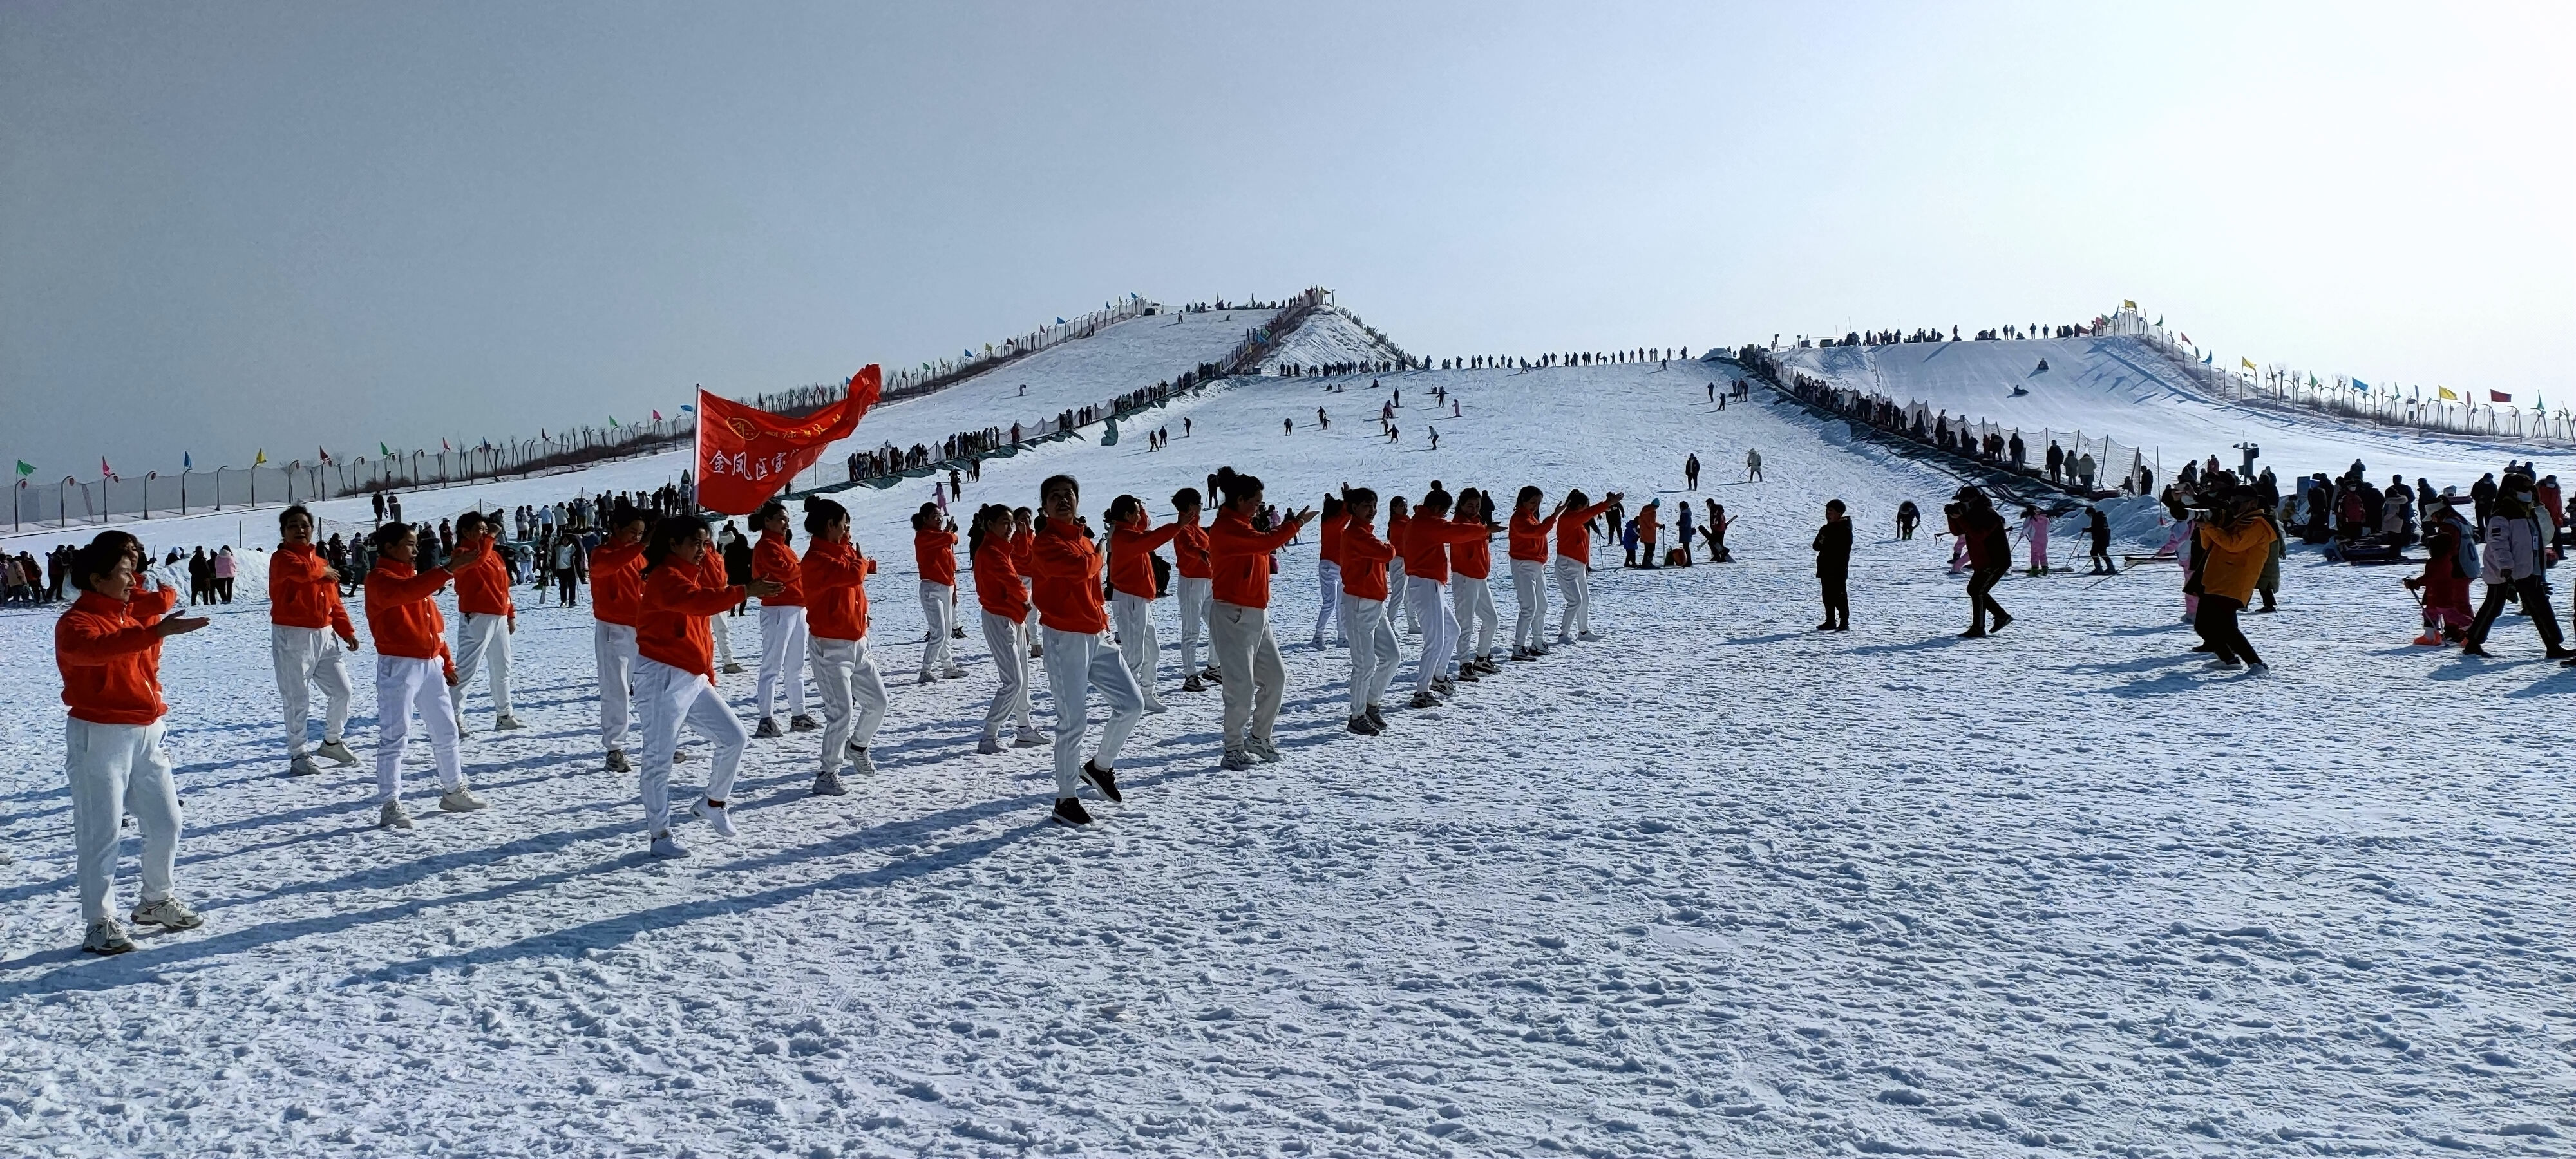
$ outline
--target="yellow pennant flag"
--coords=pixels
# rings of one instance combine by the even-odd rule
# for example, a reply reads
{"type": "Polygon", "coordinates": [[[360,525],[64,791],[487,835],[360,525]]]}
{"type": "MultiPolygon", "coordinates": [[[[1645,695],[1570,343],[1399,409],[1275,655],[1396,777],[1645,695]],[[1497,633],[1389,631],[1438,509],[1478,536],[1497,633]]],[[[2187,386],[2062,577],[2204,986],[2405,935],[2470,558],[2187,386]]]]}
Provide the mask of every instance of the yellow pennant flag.
{"type": "Polygon", "coordinates": [[[2245,369],[2252,370],[2258,369],[2255,364],[2251,362],[2249,358],[2239,357],[2242,364],[2245,369]]]}
{"type": "Polygon", "coordinates": [[[260,465],[264,465],[266,461],[263,448],[255,453],[255,466],[260,465]]]}
{"type": "Polygon", "coordinates": [[[2446,387],[2437,386],[2437,393],[2440,399],[2451,401],[2458,401],[2458,396],[2446,387]]]}
{"type": "Polygon", "coordinates": [[[2123,300],[2123,308],[2127,310],[2134,311],[2138,308],[2136,303],[2132,300],[2123,300]]]}

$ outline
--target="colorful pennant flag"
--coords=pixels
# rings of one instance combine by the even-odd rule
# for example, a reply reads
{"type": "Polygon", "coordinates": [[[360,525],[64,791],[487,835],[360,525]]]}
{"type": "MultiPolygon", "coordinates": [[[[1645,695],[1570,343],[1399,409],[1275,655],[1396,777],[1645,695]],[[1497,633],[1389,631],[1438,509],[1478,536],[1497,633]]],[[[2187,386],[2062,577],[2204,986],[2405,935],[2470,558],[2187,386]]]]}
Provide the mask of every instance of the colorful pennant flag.
{"type": "Polygon", "coordinates": [[[2489,390],[2491,403],[2511,403],[2513,396],[2508,393],[2489,390]]]}
{"type": "Polygon", "coordinates": [[[266,463],[264,448],[255,451],[255,459],[254,466],[260,466],[266,463]]]}
{"type": "Polygon", "coordinates": [[[393,457],[391,452],[388,446],[380,441],[379,447],[381,456],[388,459],[393,457]]]}
{"type": "Polygon", "coordinates": [[[192,456],[183,451],[183,470],[193,470],[193,465],[192,456]]]}
{"type": "Polygon", "coordinates": [[[2137,304],[2132,300],[2123,300],[2123,310],[2137,311],[2137,304]]]}
{"type": "Polygon", "coordinates": [[[2354,388],[2360,391],[2367,392],[2371,390],[2370,385],[2356,377],[2350,380],[2354,388]]]}
{"type": "Polygon", "coordinates": [[[2446,387],[2437,386],[2437,394],[2440,399],[2448,401],[2459,401],[2459,396],[2446,387]]]}
{"type": "Polygon", "coordinates": [[[22,478],[32,475],[36,469],[33,465],[23,460],[16,460],[16,474],[22,478]]]}
{"type": "Polygon", "coordinates": [[[2245,358],[2241,356],[2240,361],[2244,369],[2250,370],[2254,370],[2258,369],[2256,364],[2252,363],[2250,358],[2245,358]]]}
{"type": "Polygon", "coordinates": [[[109,478],[114,475],[107,459],[102,455],[101,464],[101,474],[102,478],[109,478]]]}

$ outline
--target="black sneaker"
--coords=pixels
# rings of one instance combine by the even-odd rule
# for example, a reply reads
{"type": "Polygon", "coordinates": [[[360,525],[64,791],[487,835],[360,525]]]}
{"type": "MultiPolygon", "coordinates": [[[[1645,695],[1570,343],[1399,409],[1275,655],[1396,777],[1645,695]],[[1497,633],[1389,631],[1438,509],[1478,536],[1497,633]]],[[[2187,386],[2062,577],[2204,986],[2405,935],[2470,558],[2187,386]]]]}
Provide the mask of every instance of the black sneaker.
{"type": "Polygon", "coordinates": [[[1091,817],[1076,798],[1067,797],[1057,799],[1050,818],[1057,823],[1069,826],[1080,826],[1090,824],[1091,817]]]}
{"type": "Polygon", "coordinates": [[[1989,631],[1999,631],[2013,622],[2015,618],[2009,615],[1998,613],[1992,622],[1989,631]]]}
{"type": "Polygon", "coordinates": [[[1093,761],[1086,761],[1080,774],[1081,782],[1090,785],[1110,802],[1117,803],[1124,801],[1117,787],[1113,770],[1099,768],[1093,761]]]}
{"type": "Polygon", "coordinates": [[[1348,729],[1352,733],[1365,736],[1372,736],[1379,735],[1384,731],[1364,714],[1349,718],[1348,729]]]}
{"type": "Polygon", "coordinates": [[[1365,717],[1382,732],[1386,726],[1380,705],[1372,702],[1365,710],[1365,717]]]}

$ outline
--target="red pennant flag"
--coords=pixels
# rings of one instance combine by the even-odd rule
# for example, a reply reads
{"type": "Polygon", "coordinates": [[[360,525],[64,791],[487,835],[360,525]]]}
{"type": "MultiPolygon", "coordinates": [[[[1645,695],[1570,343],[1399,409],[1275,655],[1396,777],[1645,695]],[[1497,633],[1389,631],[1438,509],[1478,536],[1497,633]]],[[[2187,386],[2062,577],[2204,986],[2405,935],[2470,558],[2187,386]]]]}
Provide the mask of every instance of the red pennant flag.
{"type": "Polygon", "coordinates": [[[103,479],[112,477],[113,473],[108,461],[104,456],[102,456],[101,465],[101,475],[103,479]]]}
{"type": "Polygon", "coordinates": [[[444,452],[452,450],[447,439],[442,438],[442,451],[444,452]]]}
{"type": "Polygon", "coordinates": [[[655,408],[652,412],[652,420],[656,422],[662,421],[663,415],[655,408]]]}
{"type": "Polygon", "coordinates": [[[2512,394],[2490,390],[2490,402],[2511,404],[2512,394]]]}
{"type": "Polygon", "coordinates": [[[850,435],[881,394],[881,369],[873,363],[851,377],[848,396],[805,417],[791,419],[699,390],[697,406],[701,420],[697,426],[697,499],[701,506],[724,514],[748,515],[788,485],[795,475],[815,463],[830,444],[850,435]]]}

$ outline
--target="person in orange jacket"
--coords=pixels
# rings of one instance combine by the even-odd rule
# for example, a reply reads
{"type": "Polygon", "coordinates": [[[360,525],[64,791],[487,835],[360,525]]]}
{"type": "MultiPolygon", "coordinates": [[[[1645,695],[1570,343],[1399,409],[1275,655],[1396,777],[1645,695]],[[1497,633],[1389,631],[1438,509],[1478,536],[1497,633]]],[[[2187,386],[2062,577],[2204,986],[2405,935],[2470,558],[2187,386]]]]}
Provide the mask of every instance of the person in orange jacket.
{"type": "Polygon", "coordinates": [[[1599,504],[1591,504],[1582,490],[1571,490],[1561,505],[1556,524],[1556,574],[1562,608],[1556,638],[1558,644],[1597,640],[1590,623],[1591,598],[1589,588],[1591,534],[1588,524],[1623,501],[1623,493],[1609,492],[1599,504]]]}
{"type": "Polygon", "coordinates": [[[990,702],[977,752],[984,754],[1001,753],[1000,731],[1009,721],[1018,721],[1013,743],[1017,747],[1033,747],[1047,740],[1032,724],[1029,687],[1028,616],[1031,606],[1022,570],[1034,532],[1018,528],[1012,508],[994,503],[981,508],[970,526],[970,556],[978,597],[982,631],[1001,681],[990,702]]]}
{"type": "Polygon", "coordinates": [[[965,677],[966,671],[954,662],[951,643],[956,628],[956,547],[959,537],[953,522],[946,518],[935,503],[924,503],[912,518],[920,580],[920,598],[927,626],[918,684],[929,684],[940,678],[953,679],[965,677]]]}
{"type": "MultiPolygon", "coordinates": [[[[467,789],[458,754],[457,700],[462,696],[449,666],[443,619],[433,597],[455,577],[448,567],[414,572],[417,537],[409,524],[386,523],[373,534],[379,558],[364,582],[364,605],[377,652],[376,689],[378,742],[375,757],[380,828],[410,830],[413,824],[401,805],[401,759],[409,738],[411,715],[416,711],[428,736],[441,789],[440,808],[448,812],[472,812],[486,806],[467,789]]],[[[490,559],[486,538],[462,536],[452,566],[471,569],[490,559]]]]}
{"type": "Polygon", "coordinates": [[[1399,609],[1406,618],[1405,631],[1419,635],[1421,627],[1410,601],[1404,597],[1407,589],[1405,562],[1402,552],[1412,515],[1408,500],[1400,494],[1387,498],[1387,526],[1386,541],[1396,547],[1397,554],[1389,566],[1388,581],[1392,595],[1388,614],[1390,625],[1399,609]]]}
{"type": "Polygon", "coordinates": [[[1122,493],[1107,509],[1110,604],[1123,658],[1135,675],[1148,715],[1167,711],[1155,689],[1160,647],[1153,606],[1159,590],[1153,562],[1155,550],[1175,539],[1183,527],[1177,522],[1154,529],[1140,499],[1122,493]]]}
{"type": "Polygon", "coordinates": [[[654,524],[647,536],[635,682],[637,697],[643,702],[644,762],[639,774],[639,792],[653,857],[677,858],[690,853],[669,831],[668,790],[680,732],[685,724],[716,747],[706,792],[689,810],[721,836],[735,835],[727,802],[749,734],[714,688],[715,662],[708,620],[749,598],[773,594],[783,587],[778,581],[756,578],[741,586],[722,586],[709,568],[713,537],[704,521],[692,516],[669,516],[654,524]]]}
{"type": "Polygon", "coordinates": [[[1423,709],[1439,706],[1436,694],[1455,690],[1448,674],[1459,628],[1446,596],[1451,577],[1449,554],[1451,545],[1490,534],[1481,524],[1457,524],[1448,519],[1454,497],[1435,486],[1416,506],[1401,545],[1406,574],[1405,598],[1423,624],[1423,650],[1417,661],[1416,691],[1408,707],[1423,709]]]}
{"type": "Polygon", "coordinates": [[[488,668],[496,730],[524,728],[512,712],[509,681],[512,636],[515,632],[515,613],[508,572],[494,545],[498,523],[470,510],[456,519],[457,552],[449,567],[456,584],[459,615],[454,653],[456,660],[453,691],[462,736],[465,695],[479,668],[488,668]]]}
{"type": "Polygon", "coordinates": [[[1204,498],[1197,488],[1183,487],[1172,496],[1178,530],[1173,541],[1175,579],[1174,592],[1179,610],[1181,669],[1186,675],[1180,690],[1187,692],[1203,691],[1207,680],[1219,677],[1212,658],[1203,670],[1198,663],[1203,629],[1212,609],[1212,585],[1207,536],[1200,523],[1204,498]]]}
{"type": "Polygon", "coordinates": [[[610,537],[590,553],[595,658],[598,672],[601,735],[606,754],[606,771],[625,773],[634,770],[627,749],[631,718],[631,687],[638,655],[636,634],[641,612],[643,542],[649,520],[646,512],[621,501],[607,518],[610,537]]]}
{"type": "Polygon", "coordinates": [[[1056,822],[1079,826],[1091,820],[1077,796],[1081,785],[1088,784],[1109,802],[1123,801],[1113,774],[1117,754],[1143,714],[1144,699],[1117,646],[1104,636],[1109,624],[1102,595],[1103,559],[1079,523],[1079,483],[1069,475],[1054,475],[1041,482],[1040,497],[1043,514],[1036,527],[1028,566],[1055,715],[1054,752],[1057,792],[1052,815],[1056,822]],[[1094,759],[1082,760],[1080,750],[1087,724],[1088,699],[1096,690],[1110,711],[1094,759]]]}
{"type": "Polygon", "coordinates": [[[203,920],[174,895],[176,851],[183,821],[169,758],[162,744],[166,730],[158,669],[163,638],[204,628],[208,619],[171,615],[178,593],[169,589],[137,590],[141,545],[129,533],[104,532],[74,554],[69,578],[82,593],[57,621],[53,638],[67,712],[65,766],[71,799],[78,890],[85,931],[83,950],[99,955],[127,952],[134,945],[113,915],[112,896],[124,815],[132,813],[143,836],[140,903],[128,918],[137,925],[192,930],[203,920]]]}
{"type": "Polygon", "coordinates": [[[1224,502],[1209,534],[1212,580],[1211,650],[1220,669],[1223,694],[1223,767],[1230,770],[1248,769],[1256,759],[1266,764],[1281,759],[1271,735],[1284,698],[1285,672],[1279,649],[1267,623],[1272,552],[1284,545],[1315,517],[1314,507],[1285,516],[1266,532],[1255,529],[1251,518],[1263,508],[1263,482],[1229,467],[1218,470],[1215,482],[1224,502]]]}
{"type": "Polygon", "coordinates": [[[836,501],[810,495],[805,501],[809,549],[800,566],[806,623],[811,633],[807,657],[818,684],[825,711],[820,768],[811,794],[843,796],[842,769],[854,776],[875,774],[870,749],[889,704],[886,688],[866,641],[869,608],[864,578],[877,570],[876,560],[865,557],[851,538],[851,519],[846,509],[836,501]]]}
{"type": "Polygon", "coordinates": [[[773,498],[759,509],[752,522],[759,535],[752,557],[752,577],[777,581],[782,589],[762,599],[759,617],[763,647],[755,683],[756,738],[773,738],[783,735],[774,718],[780,682],[784,682],[791,731],[814,731],[819,725],[805,712],[804,663],[809,637],[806,604],[798,558],[793,548],[789,515],[784,505],[773,498]]]}
{"type": "Polygon", "coordinates": [[[1400,645],[1388,616],[1388,566],[1396,557],[1395,547],[1376,538],[1372,527],[1379,503],[1376,493],[1368,488],[1346,490],[1341,498],[1344,519],[1340,558],[1340,618],[1348,641],[1352,665],[1348,728],[1361,735],[1378,735],[1386,727],[1379,701],[1401,663],[1400,645]]]}
{"type": "Polygon", "coordinates": [[[313,518],[301,504],[288,507],[278,516],[282,543],[271,556],[268,572],[272,665],[282,700],[292,775],[313,775],[320,771],[307,747],[310,690],[318,684],[325,696],[324,734],[317,754],[345,767],[359,762],[343,742],[343,731],[350,712],[352,690],[342,655],[357,648],[356,632],[339,594],[339,573],[320,557],[312,541],[313,518]]]}
{"type": "Polygon", "coordinates": [[[1334,624],[1340,600],[1340,550],[1343,514],[1341,498],[1329,493],[1323,498],[1319,537],[1318,570],[1320,595],[1318,612],[1309,645],[1316,651],[1323,651],[1325,630],[1334,624]]]}
{"type": "Polygon", "coordinates": [[[1659,499],[1650,501],[1638,511],[1635,520],[1641,552],[1641,566],[1651,569],[1659,566],[1657,554],[1660,524],[1659,499]]]}
{"type": "Polygon", "coordinates": [[[1516,661],[1532,661],[1549,653],[1546,643],[1546,595],[1545,572],[1549,558],[1548,538],[1565,509],[1561,503],[1542,516],[1539,512],[1544,493],[1535,485],[1520,488],[1508,532],[1508,553],[1517,606],[1511,658],[1516,661]]]}
{"type": "Polygon", "coordinates": [[[1492,521],[1493,507],[1491,496],[1475,488],[1462,488],[1453,510],[1452,523],[1481,528],[1485,534],[1453,544],[1450,555],[1452,608],[1458,625],[1454,659],[1460,681],[1473,681],[1481,674],[1498,674],[1500,670],[1491,658],[1492,644],[1500,619],[1490,591],[1490,536],[1501,528],[1492,521]]]}

